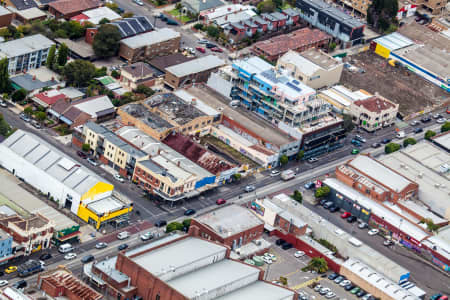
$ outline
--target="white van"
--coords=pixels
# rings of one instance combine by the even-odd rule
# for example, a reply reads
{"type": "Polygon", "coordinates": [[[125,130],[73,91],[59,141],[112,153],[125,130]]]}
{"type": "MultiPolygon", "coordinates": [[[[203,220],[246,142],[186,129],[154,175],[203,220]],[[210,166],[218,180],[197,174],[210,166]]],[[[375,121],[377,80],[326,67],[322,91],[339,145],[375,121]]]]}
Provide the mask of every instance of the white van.
{"type": "Polygon", "coordinates": [[[348,239],[348,242],[354,246],[356,247],[360,247],[362,244],[362,242],[355,238],[352,237],[348,239]]]}
{"type": "Polygon", "coordinates": [[[73,246],[69,243],[65,243],[65,244],[60,245],[58,249],[59,252],[61,253],[65,253],[70,252],[74,250],[73,246]]]}
{"type": "Polygon", "coordinates": [[[117,234],[117,239],[122,240],[128,238],[130,235],[130,233],[126,231],[122,232],[121,232],[117,234]]]}

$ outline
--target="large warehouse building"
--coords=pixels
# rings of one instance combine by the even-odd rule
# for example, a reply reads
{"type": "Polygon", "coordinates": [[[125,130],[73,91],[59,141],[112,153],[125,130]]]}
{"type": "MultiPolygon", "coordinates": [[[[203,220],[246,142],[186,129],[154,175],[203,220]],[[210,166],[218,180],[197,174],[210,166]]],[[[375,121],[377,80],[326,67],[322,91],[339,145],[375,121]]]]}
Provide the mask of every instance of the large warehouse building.
{"type": "Polygon", "coordinates": [[[133,204],[126,200],[117,198],[113,193],[114,186],[106,182],[89,170],[67,157],[63,153],[33,134],[22,130],[18,130],[0,144],[0,165],[18,177],[46,195],[50,199],[59,203],[60,207],[66,208],[86,222],[93,225],[98,229],[107,221],[123,216],[132,210],[133,204]]]}

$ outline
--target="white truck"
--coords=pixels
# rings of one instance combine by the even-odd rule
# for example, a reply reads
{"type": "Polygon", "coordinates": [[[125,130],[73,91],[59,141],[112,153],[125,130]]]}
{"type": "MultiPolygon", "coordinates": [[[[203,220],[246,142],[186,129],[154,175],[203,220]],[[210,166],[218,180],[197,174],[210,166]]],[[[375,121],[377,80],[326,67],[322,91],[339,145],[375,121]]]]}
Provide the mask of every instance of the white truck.
{"type": "Polygon", "coordinates": [[[295,177],[295,172],[291,170],[286,170],[281,173],[281,179],[285,181],[292,179],[295,177]]]}
{"type": "Polygon", "coordinates": [[[399,131],[396,136],[396,137],[400,139],[405,137],[406,136],[405,131],[399,131]]]}

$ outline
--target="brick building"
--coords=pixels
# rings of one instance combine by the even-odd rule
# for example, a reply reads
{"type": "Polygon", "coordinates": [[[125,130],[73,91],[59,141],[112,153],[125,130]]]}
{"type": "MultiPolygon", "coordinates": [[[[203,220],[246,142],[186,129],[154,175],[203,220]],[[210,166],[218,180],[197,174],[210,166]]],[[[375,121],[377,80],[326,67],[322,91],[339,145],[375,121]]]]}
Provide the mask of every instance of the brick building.
{"type": "Polygon", "coordinates": [[[331,40],[331,36],[318,29],[303,28],[287,34],[276,36],[270,39],[258,42],[253,45],[252,51],[258,56],[262,55],[267,59],[271,61],[276,61],[281,56],[290,50],[301,52],[311,48],[326,48],[331,40]]]}
{"type": "Polygon", "coordinates": [[[297,299],[296,293],[284,287],[263,281],[264,271],[254,266],[230,259],[230,249],[224,245],[187,235],[181,236],[176,234],[137,248],[127,252],[119,252],[118,256],[94,264],[91,270],[85,270],[85,274],[93,281],[102,283],[109,293],[118,299],[135,299],[139,297],[144,300],[176,300],[199,299],[200,295],[203,300],[218,299],[227,300],[234,299],[297,299]]]}
{"type": "Polygon", "coordinates": [[[156,30],[131,37],[123,39],[120,43],[119,56],[132,63],[145,59],[148,60],[158,56],[162,56],[174,53],[180,46],[181,34],[169,28],[161,28],[163,29],[156,30]]]}
{"type": "Polygon", "coordinates": [[[10,11],[2,6],[0,6],[0,28],[2,27],[6,27],[10,25],[12,21],[13,17],[14,14],[10,11]]]}
{"type": "Polygon", "coordinates": [[[370,132],[389,126],[394,124],[395,122],[399,107],[399,104],[394,103],[383,97],[379,95],[371,97],[367,99],[354,101],[350,106],[350,113],[352,116],[352,121],[358,126],[370,132]]]}
{"type": "Polygon", "coordinates": [[[257,217],[249,210],[240,206],[232,204],[228,206],[222,207],[195,217],[191,220],[190,233],[209,240],[215,241],[230,247],[232,251],[239,252],[239,254],[248,257],[254,254],[263,252],[271,246],[261,240],[264,229],[264,222],[257,217]],[[258,243],[262,243],[260,247],[255,247],[258,243]]]}
{"type": "Polygon", "coordinates": [[[51,297],[55,298],[64,297],[64,299],[73,300],[99,300],[103,298],[103,295],[96,291],[72,274],[70,270],[63,266],[60,266],[56,269],[50,270],[39,274],[37,280],[39,289],[51,297]]]}
{"type": "Polygon", "coordinates": [[[100,7],[103,4],[97,0],[79,0],[75,1],[71,0],[59,0],[54,2],[50,2],[48,9],[49,13],[53,15],[56,19],[63,18],[67,20],[75,16],[80,14],[84,11],[100,7]]]}

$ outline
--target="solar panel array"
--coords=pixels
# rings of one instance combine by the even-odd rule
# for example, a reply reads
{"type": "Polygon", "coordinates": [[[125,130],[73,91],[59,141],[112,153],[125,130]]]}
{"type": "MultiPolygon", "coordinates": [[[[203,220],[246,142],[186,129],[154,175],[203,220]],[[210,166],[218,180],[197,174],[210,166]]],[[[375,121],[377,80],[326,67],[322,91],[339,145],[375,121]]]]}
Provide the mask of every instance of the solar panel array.
{"type": "Polygon", "coordinates": [[[267,70],[263,72],[262,71],[261,75],[266,78],[270,80],[275,83],[278,83],[278,80],[275,73],[271,70],[267,70]]]}
{"type": "Polygon", "coordinates": [[[300,92],[303,90],[291,82],[287,82],[289,83],[286,83],[286,85],[295,90],[298,92],[300,92]]]}
{"type": "Polygon", "coordinates": [[[126,38],[132,36],[149,31],[153,29],[153,25],[150,22],[147,17],[141,16],[136,17],[126,18],[125,19],[113,22],[110,24],[117,26],[119,29],[122,38],[126,38]]]}
{"type": "Polygon", "coordinates": [[[36,3],[32,0],[11,0],[12,4],[18,9],[16,10],[23,10],[35,7],[38,7],[36,3]]]}

